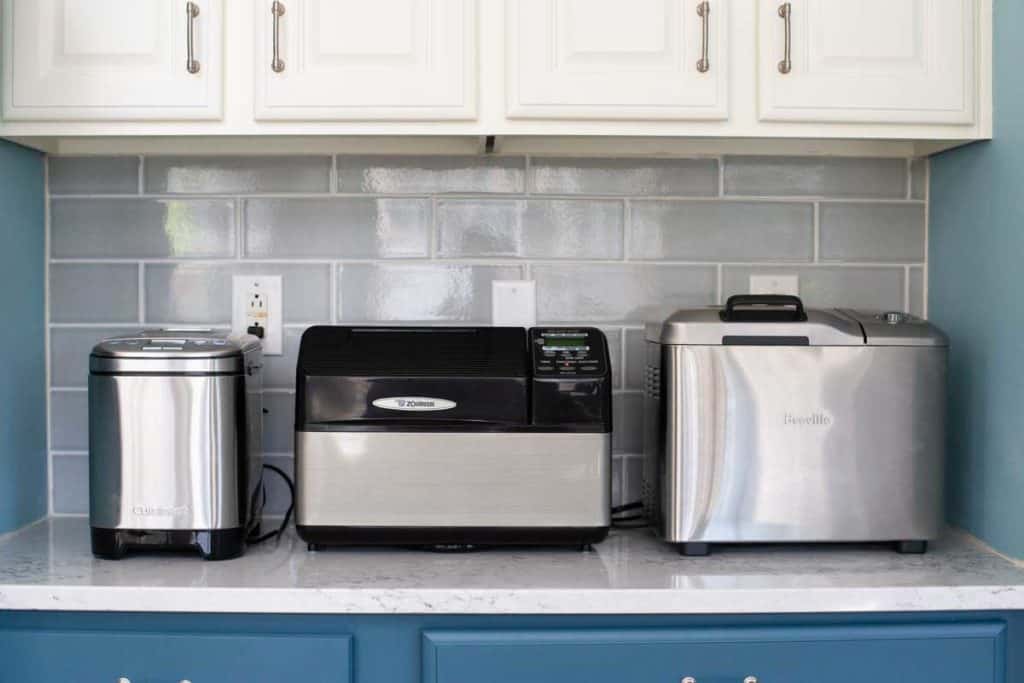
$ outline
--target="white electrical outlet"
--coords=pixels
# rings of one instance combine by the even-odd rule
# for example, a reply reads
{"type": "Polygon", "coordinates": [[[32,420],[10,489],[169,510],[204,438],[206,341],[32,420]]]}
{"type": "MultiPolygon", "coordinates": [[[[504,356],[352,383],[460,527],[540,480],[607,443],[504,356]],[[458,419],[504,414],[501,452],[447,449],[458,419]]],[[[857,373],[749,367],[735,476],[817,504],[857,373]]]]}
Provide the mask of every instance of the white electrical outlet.
{"type": "Polygon", "coordinates": [[[749,277],[750,294],[781,294],[799,296],[799,276],[794,274],[754,274],[749,277]]]}
{"type": "Polygon", "coordinates": [[[232,330],[237,333],[243,333],[254,327],[263,328],[264,332],[262,342],[264,355],[282,355],[282,333],[283,305],[281,276],[242,275],[233,277],[232,305],[232,330]]]}
{"type": "Polygon", "coordinates": [[[492,284],[492,325],[499,326],[530,327],[536,325],[536,293],[535,282],[531,280],[510,280],[504,281],[494,280],[492,284]]]}

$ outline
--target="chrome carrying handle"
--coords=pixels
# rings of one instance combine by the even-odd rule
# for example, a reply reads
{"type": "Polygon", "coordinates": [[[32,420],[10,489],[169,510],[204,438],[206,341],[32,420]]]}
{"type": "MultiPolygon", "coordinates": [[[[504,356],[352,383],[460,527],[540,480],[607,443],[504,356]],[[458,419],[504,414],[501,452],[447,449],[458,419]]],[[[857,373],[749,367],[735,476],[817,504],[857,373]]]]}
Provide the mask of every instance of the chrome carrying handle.
{"type": "Polygon", "coordinates": [[[779,6],[778,11],[779,16],[784,20],[784,59],[778,63],[778,69],[781,74],[789,74],[792,69],[792,62],[791,53],[792,41],[791,18],[792,8],[790,2],[786,2],[779,6]]]}
{"type": "Polygon", "coordinates": [[[275,73],[282,73],[285,69],[285,62],[280,56],[280,19],[285,13],[285,7],[283,3],[278,0],[274,0],[271,7],[271,11],[273,18],[273,29],[272,33],[273,53],[271,68],[275,73]]]}
{"type": "Polygon", "coordinates": [[[187,51],[186,69],[189,74],[195,74],[199,73],[201,66],[199,61],[195,59],[194,42],[195,19],[200,15],[200,7],[194,2],[188,1],[186,5],[187,29],[186,35],[187,51]]]}
{"type": "Polygon", "coordinates": [[[704,74],[710,70],[709,53],[709,25],[711,9],[709,0],[704,0],[697,5],[697,14],[702,20],[702,38],[701,57],[697,63],[697,71],[704,74]]]}

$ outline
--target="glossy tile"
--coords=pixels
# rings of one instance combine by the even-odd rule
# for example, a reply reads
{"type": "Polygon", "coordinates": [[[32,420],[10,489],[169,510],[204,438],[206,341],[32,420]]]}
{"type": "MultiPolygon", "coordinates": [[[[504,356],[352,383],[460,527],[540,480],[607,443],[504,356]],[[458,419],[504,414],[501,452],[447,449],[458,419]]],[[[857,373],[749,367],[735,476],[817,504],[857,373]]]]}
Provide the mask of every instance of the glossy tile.
{"type": "Polygon", "coordinates": [[[50,391],[50,401],[52,416],[50,438],[50,449],[57,451],[88,451],[88,393],[84,391],[50,391]]]}
{"type": "Polygon", "coordinates": [[[293,393],[283,393],[273,392],[263,394],[263,407],[265,412],[263,418],[263,448],[265,453],[284,454],[291,454],[294,449],[294,433],[295,397],[293,393]]]}
{"type": "Polygon", "coordinates": [[[500,200],[496,199],[462,200],[447,199],[440,202],[438,208],[438,254],[444,257],[483,257],[620,259],[623,253],[624,205],[619,201],[587,200],[500,200]]]}
{"type": "Polygon", "coordinates": [[[522,193],[524,188],[525,157],[422,156],[364,155],[342,155],[337,157],[337,186],[339,193],[415,194],[472,193],[522,193]]]}
{"type": "Polygon", "coordinates": [[[910,165],[911,181],[911,198],[914,199],[922,200],[927,198],[929,162],[927,158],[919,158],[913,160],[910,165]]]}
{"type": "Polygon", "coordinates": [[[239,274],[281,275],[284,302],[283,323],[313,322],[330,320],[330,266],[326,264],[253,263],[191,264],[149,264],[145,268],[146,304],[146,323],[229,324],[231,319],[231,303],[232,275],[239,274]]]}
{"type": "Polygon", "coordinates": [[[491,281],[522,279],[522,270],[516,266],[457,265],[444,264],[349,264],[338,267],[338,319],[348,322],[400,321],[409,322],[469,322],[488,323],[491,318],[491,281]]]}
{"type": "Polygon", "coordinates": [[[714,159],[637,159],[615,158],[535,158],[531,159],[529,175],[530,192],[544,194],[561,194],[694,196],[717,196],[719,182],[718,161],[714,159]]]}
{"type": "Polygon", "coordinates": [[[716,269],[712,266],[641,265],[613,264],[533,265],[532,274],[537,283],[538,319],[547,322],[643,322],[648,319],[661,319],[680,307],[715,303],[716,269]]]}
{"type": "Polygon", "coordinates": [[[729,156],[725,158],[724,177],[725,195],[768,196],[826,196],[838,198],[857,197],[888,198],[900,199],[907,196],[907,168],[905,159],[822,157],[775,157],[729,156]]]}
{"type": "Polygon", "coordinates": [[[234,202],[230,200],[179,200],[136,198],[120,199],[56,199],[51,202],[51,253],[54,258],[232,258],[235,254],[235,233],[234,202]]]}
{"type": "Polygon", "coordinates": [[[232,194],[269,192],[284,193],[307,192],[329,192],[331,160],[328,156],[239,156],[235,157],[167,156],[163,157],[146,157],[144,164],[144,185],[146,193],[171,194],[232,194]]]}
{"type": "Polygon", "coordinates": [[[611,502],[612,506],[616,506],[621,504],[622,500],[623,466],[623,459],[619,456],[613,456],[612,461],[612,487],[611,502]]]}
{"type": "Polygon", "coordinates": [[[48,173],[49,191],[51,195],[112,194],[139,194],[139,158],[134,156],[95,156],[75,157],[49,156],[48,161],[48,173]]]}
{"type": "Polygon", "coordinates": [[[631,204],[630,247],[630,259],[667,259],[691,261],[813,261],[813,203],[718,201],[636,201],[631,204]]]}
{"type": "MultiPolygon", "coordinates": [[[[284,516],[291,502],[291,496],[288,486],[276,472],[264,470],[263,480],[266,488],[267,498],[264,510],[264,516],[284,516]]],[[[282,469],[294,482],[294,459],[290,456],[279,456],[273,455],[264,457],[264,463],[282,469]]],[[[278,520],[273,520],[270,524],[264,522],[264,533],[271,531],[271,527],[279,524],[278,520]]]]}
{"type": "Polygon", "coordinates": [[[244,208],[245,254],[248,258],[300,259],[317,258],[423,257],[429,255],[432,207],[429,199],[403,198],[370,199],[358,198],[263,198],[246,200],[244,208]]]}
{"type": "Polygon", "coordinates": [[[117,323],[134,322],[138,320],[138,266],[134,264],[65,264],[50,264],[49,280],[50,322],[61,323],[117,323]]]}
{"type": "Polygon", "coordinates": [[[892,310],[901,310],[903,306],[903,267],[896,267],[792,266],[767,267],[759,266],[725,266],[723,274],[723,300],[733,294],[749,293],[749,277],[753,274],[797,274],[799,278],[799,294],[806,305],[818,307],[841,307],[892,310]]]}
{"type": "Polygon", "coordinates": [[[296,381],[296,369],[299,346],[305,327],[284,327],[282,338],[282,355],[276,356],[264,355],[264,367],[263,384],[265,388],[278,389],[293,389],[296,381]]]}
{"type": "Polygon", "coordinates": [[[609,354],[611,363],[612,381],[613,388],[618,388],[622,386],[622,330],[619,328],[614,328],[602,327],[601,330],[605,335],[608,345],[609,354]]]}
{"type": "Polygon", "coordinates": [[[646,343],[644,329],[625,329],[625,385],[626,389],[642,390],[644,383],[644,375],[646,364],[646,343]]]}
{"type": "Polygon", "coordinates": [[[925,314],[926,306],[923,268],[919,267],[914,267],[909,269],[908,297],[909,298],[907,310],[914,315],[923,317],[925,314]]]}
{"type": "Polygon", "coordinates": [[[51,387],[86,387],[88,383],[89,367],[89,355],[94,345],[103,339],[140,330],[141,325],[136,326],[89,328],[52,328],[50,334],[50,357],[51,387]]]}
{"type": "Polygon", "coordinates": [[[926,232],[925,205],[917,203],[839,203],[827,202],[820,205],[820,259],[828,261],[923,262],[926,257],[925,236],[926,232]]]}
{"type": "Polygon", "coordinates": [[[623,458],[623,503],[630,503],[642,501],[643,497],[642,491],[643,477],[643,458],[638,455],[631,455],[623,458]]]}
{"type": "Polygon", "coordinates": [[[84,515],[89,513],[89,461],[87,456],[81,455],[55,455],[52,460],[53,468],[52,476],[53,486],[53,500],[54,512],[58,514],[80,514],[84,515]]]}
{"type": "Polygon", "coordinates": [[[642,393],[618,393],[613,396],[613,452],[618,453],[641,453],[643,442],[643,414],[642,393]]]}

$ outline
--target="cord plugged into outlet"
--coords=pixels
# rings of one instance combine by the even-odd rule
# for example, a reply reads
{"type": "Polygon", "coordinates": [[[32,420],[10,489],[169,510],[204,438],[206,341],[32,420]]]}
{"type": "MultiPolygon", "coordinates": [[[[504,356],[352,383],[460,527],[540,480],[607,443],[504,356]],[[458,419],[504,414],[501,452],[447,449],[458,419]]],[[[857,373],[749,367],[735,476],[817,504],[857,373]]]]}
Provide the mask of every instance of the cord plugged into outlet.
{"type": "Polygon", "coordinates": [[[263,339],[263,351],[265,355],[280,355],[282,351],[282,324],[283,312],[282,285],[280,276],[233,276],[233,302],[232,329],[238,333],[247,332],[263,339]]]}

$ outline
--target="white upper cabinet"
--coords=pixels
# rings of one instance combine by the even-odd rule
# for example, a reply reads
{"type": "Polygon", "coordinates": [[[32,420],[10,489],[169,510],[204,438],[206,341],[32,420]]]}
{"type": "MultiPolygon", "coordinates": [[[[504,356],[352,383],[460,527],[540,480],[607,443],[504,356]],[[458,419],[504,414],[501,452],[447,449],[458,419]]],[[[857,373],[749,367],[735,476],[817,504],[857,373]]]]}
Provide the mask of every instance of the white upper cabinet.
{"type": "Polygon", "coordinates": [[[477,114],[477,79],[476,0],[254,0],[256,19],[256,118],[271,120],[472,120],[477,114]]]}
{"type": "Polygon", "coordinates": [[[218,119],[223,105],[222,78],[222,0],[3,0],[3,115],[6,120],[101,120],[218,119]]]}
{"type": "Polygon", "coordinates": [[[509,118],[550,119],[710,120],[727,118],[728,35],[728,0],[506,0],[507,80],[507,114],[509,118]]]}
{"type": "Polygon", "coordinates": [[[941,124],[970,124],[976,120],[975,0],[792,0],[786,1],[758,0],[759,43],[760,117],[766,121],[941,124]]]}

